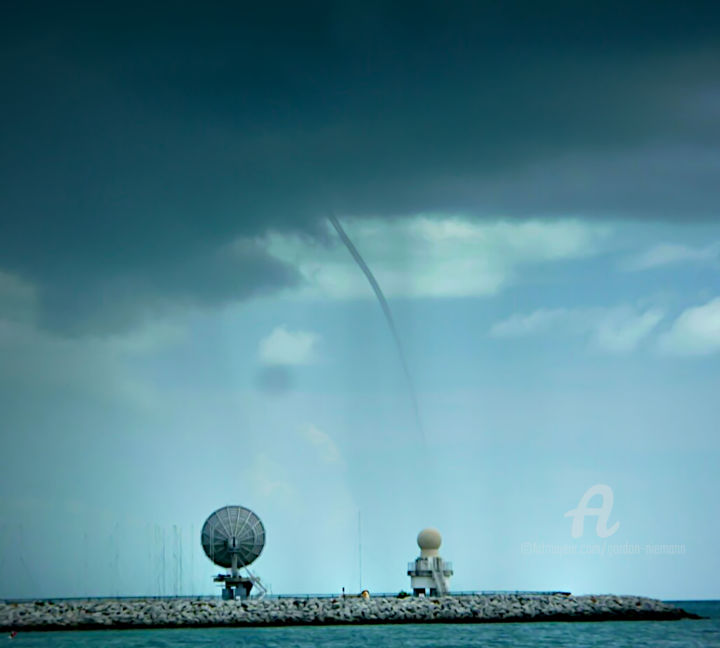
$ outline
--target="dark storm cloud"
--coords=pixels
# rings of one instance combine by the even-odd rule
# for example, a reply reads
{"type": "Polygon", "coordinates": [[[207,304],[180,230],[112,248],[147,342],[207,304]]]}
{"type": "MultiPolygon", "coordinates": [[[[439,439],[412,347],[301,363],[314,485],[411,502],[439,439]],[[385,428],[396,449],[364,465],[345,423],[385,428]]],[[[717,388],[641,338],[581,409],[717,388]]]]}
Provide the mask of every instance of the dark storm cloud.
{"type": "Polygon", "coordinates": [[[260,390],[270,395],[277,396],[287,394],[292,388],[295,381],[292,371],[287,366],[273,365],[268,365],[257,368],[255,375],[255,386],[260,390]]]}
{"type": "Polygon", "coordinates": [[[62,331],[121,328],[168,302],[213,304],[290,284],[298,277],[252,245],[252,238],[272,228],[321,235],[325,212],[401,216],[415,211],[462,210],[478,215],[572,214],[701,219],[715,216],[720,101],[717,3],[633,2],[435,3],[144,3],[42,4],[4,3],[0,71],[4,98],[1,116],[0,268],[38,284],[45,325],[62,331]],[[239,236],[249,237],[243,254],[227,259],[222,247],[239,236]]]}

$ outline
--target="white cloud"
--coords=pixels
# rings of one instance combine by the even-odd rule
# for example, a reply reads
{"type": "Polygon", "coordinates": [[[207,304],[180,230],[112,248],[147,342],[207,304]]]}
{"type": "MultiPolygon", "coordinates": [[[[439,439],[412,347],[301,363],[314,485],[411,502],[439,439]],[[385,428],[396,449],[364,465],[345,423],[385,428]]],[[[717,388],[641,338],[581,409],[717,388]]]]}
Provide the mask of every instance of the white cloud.
{"type": "Polygon", "coordinates": [[[658,309],[650,309],[640,313],[628,308],[610,309],[594,323],[593,342],[598,348],[615,353],[624,353],[634,350],[642,340],[646,338],[657,326],[664,317],[664,313],[658,309]]]}
{"type": "Polygon", "coordinates": [[[87,399],[105,399],[148,411],[157,409],[159,387],[155,379],[146,373],[136,360],[151,357],[156,353],[180,344],[186,339],[186,327],[180,323],[168,321],[158,321],[122,335],[81,338],[71,338],[54,335],[20,319],[13,320],[0,318],[0,353],[4,359],[0,366],[0,385],[6,383],[34,391],[55,390],[59,389],[84,394],[87,399]]]}
{"type": "MultiPolygon", "coordinates": [[[[113,344],[118,350],[128,354],[149,354],[185,343],[188,339],[188,327],[183,323],[166,320],[158,320],[150,324],[121,335],[106,336],[105,340],[113,344]]],[[[91,338],[91,343],[97,343],[95,338],[91,338]]]]}
{"type": "Polygon", "coordinates": [[[515,314],[493,325],[490,330],[490,336],[502,338],[516,338],[550,332],[557,332],[567,335],[578,335],[586,338],[590,346],[603,351],[614,353],[626,353],[635,349],[657,326],[664,317],[664,313],[660,309],[652,308],[640,311],[627,305],[609,308],[547,309],[540,309],[528,314],[515,314]]]}
{"type": "MultiPolygon", "coordinates": [[[[534,264],[581,258],[597,254],[610,233],[609,227],[572,220],[507,222],[476,222],[459,217],[443,217],[418,216],[410,219],[387,220],[373,219],[343,219],[345,228],[372,270],[387,296],[420,297],[459,297],[495,294],[517,279],[521,268],[534,264]]],[[[263,242],[271,255],[296,267],[305,280],[300,296],[324,296],[334,298],[351,298],[372,296],[369,285],[340,241],[330,232],[331,245],[294,235],[271,234],[263,242]]]]}
{"type": "Polygon", "coordinates": [[[623,269],[633,271],[645,270],[679,263],[718,264],[720,260],[720,242],[715,242],[704,247],[694,247],[686,245],[671,243],[661,243],[632,258],[628,259],[623,265],[623,269]]]}
{"type": "Polygon", "coordinates": [[[515,314],[502,321],[495,323],[490,330],[490,335],[494,337],[521,337],[545,331],[551,328],[553,324],[559,321],[567,320],[569,313],[568,309],[540,309],[528,314],[515,314]]]}
{"type": "Polygon", "coordinates": [[[36,304],[36,291],[33,285],[14,275],[0,271],[0,321],[32,322],[35,316],[36,304]]]}
{"type": "Polygon", "coordinates": [[[667,354],[684,355],[706,355],[720,351],[720,297],[716,297],[704,305],[688,308],[678,316],[669,330],[659,338],[659,349],[667,354]]]}
{"type": "Polygon", "coordinates": [[[251,485],[257,496],[264,499],[275,498],[287,504],[296,498],[296,492],[290,481],[290,476],[280,463],[271,458],[265,453],[259,453],[254,458],[248,470],[251,485]]]}
{"type": "Polygon", "coordinates": [[[319,336],[313,333],[304,331],[291,331],[282,325],[277,327],[266,337],[259,342],[259,357],[262,363],[269,365],[297,365],[310,364],[316,360],[316,348],[319,336]]]}
{"type": "Polygon", "coordinates": [[[337,446],[331,437],[325,432],[310,424],[302,429],[302,435],[317,451],[321,460],[325,463],[332,464],[337,464],[342,463],[342,456],[337,446]]]}

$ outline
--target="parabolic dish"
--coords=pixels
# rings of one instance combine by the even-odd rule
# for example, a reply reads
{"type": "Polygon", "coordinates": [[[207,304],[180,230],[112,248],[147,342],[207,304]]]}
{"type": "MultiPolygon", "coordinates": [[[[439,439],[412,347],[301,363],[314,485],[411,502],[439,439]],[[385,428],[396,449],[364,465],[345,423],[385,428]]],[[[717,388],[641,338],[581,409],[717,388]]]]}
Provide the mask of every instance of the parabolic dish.
{"type": "Polygon", "coordinates": [[[265,529],[259,517],[249,509],[241,506],[225,506],[212,513],[203,525],[201,537],[202,546],[207,556],[216,564],[223,567],[232,567],[233,546],[237,555],[237,567],[242,567],[250,564],[261,554],[265,541],[265,529]]]}

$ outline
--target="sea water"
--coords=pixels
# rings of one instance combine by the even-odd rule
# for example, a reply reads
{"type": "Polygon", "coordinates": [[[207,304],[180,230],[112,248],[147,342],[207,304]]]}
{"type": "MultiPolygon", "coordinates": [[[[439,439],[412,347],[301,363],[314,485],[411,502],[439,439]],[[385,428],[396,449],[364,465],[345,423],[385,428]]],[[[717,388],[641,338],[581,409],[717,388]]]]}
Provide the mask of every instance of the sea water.
{"type": "Polygon", "coordinates": [[[698,620],[660,621],[566,622],[471,624],[416,624],[312,627],[172,629],[107,631],[34,632],[20,633],[12,641],[12,648],[175,648],[257,648],[266,647],[289,648],[343,648],[355,646],[373,648],[410,647],[414,648],[517,647],[635,647],[640,646],[652,648],[720,646],[720,601],[684,601],[676,603],[687,610],[710,618],[698,620]]]}

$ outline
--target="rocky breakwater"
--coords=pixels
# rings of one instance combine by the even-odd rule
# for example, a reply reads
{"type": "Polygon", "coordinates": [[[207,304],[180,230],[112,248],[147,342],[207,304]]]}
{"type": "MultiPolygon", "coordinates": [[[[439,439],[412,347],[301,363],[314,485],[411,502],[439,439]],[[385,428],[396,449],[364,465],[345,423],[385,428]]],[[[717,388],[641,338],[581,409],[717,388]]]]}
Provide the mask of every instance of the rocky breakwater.
{"type": "Polygon", "coordinates": [[[345,624],[418,623],[469,623],[547,621],[658,620],[670,620],[699,617],[661,601],[642,597],[604,595],[588,596],[499,594],[494,595],[450,596],[435,598],[413,598],[379,597],[367,599],[357,598],[293,598],[225,601],[218,599],[106,599],[42,601],[0,602],[0,627],[4,630],[37,630],[233,626],[332,625],[345,624]]]}

